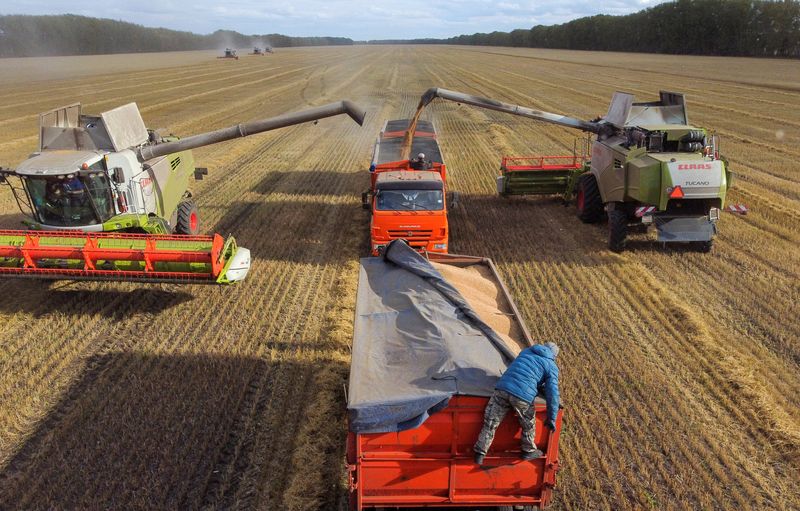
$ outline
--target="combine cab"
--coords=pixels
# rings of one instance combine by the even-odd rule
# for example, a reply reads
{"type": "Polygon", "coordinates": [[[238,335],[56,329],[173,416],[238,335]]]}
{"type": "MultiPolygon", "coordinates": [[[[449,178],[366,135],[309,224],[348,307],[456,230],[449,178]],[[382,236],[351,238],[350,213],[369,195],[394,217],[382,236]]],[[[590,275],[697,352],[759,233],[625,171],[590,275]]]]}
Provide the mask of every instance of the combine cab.
{"type": "Polygon", "coordinates": [[[0,231],[0,275],[46,278],[231,283],[244,278],[250,263],[249,250],[238,246],[233,238],[200,235],[201,221],[197,205],[188,189],[191,178],[202,179],[208,170],[194,167],[192,149],[258,133],[346,113],[360,124],[365,114],[348,100],[324,106],[243,124],[182,139],[173,136],[164,138],[147,129],[134,102],[97,115],[83,115],[79,103],[40,114],[40,149],[15,169],[0,168],[0,181],[8,185],[26,218],[29,231],[0,231]]]}
{"type": "Polygon", "coordinates": [[[420,121],[414,134],[411,149],[415,157],[411,159],[402,159],[402,146],[411,120],[401,119],[387,122],[376,143],[371,166],[371,189],[362,195],[363,207],[371,212],[371,253],[377,256],[391,240],[404,239],[414,248],[420,251],[447,253],[448,242],[446,170],[432,122],[420,121]]]}

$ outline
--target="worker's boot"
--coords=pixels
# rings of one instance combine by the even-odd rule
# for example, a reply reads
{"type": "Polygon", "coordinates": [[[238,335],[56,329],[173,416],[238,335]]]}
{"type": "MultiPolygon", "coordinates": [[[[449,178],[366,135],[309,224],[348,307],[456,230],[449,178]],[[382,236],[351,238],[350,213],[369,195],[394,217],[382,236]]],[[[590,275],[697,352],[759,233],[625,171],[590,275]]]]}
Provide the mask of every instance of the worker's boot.
{"type": "Polygon", "coordinates": [[[481,466],[483,463],[485,455],[481,453],[477,452],[475,452],[474,456],[474,460],[475,464],[481,466]]]}
{"type": "Polygon", "coordinates": [[[540,449],[536,449],[533,451],[523,451],[521,455],[521,459],[524,460],[531,460],[536,459],[543,456],[544,455],[543,451],[539,450],[540,449]]]}

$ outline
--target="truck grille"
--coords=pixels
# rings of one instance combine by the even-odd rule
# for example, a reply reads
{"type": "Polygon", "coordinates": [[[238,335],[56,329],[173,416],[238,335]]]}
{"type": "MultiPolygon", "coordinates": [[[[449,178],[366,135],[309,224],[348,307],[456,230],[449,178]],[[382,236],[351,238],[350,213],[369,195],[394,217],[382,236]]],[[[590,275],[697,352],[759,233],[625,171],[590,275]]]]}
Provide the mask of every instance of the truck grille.
{"type": "Polygon", "coordinates": [[[410,241],[426,241],[431,239],[433,231],[431,230],[405,229],[400,230],[389,230],[388,233],[390,239],[397,239],[401,238],[410,241]]]}

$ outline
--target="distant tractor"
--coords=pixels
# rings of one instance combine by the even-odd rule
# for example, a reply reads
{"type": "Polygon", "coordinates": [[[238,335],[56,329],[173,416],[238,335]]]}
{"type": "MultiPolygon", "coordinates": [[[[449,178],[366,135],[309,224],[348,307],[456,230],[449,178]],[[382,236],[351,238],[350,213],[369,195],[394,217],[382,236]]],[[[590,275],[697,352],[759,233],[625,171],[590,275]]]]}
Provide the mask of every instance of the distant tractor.
{"type": "Polygon", "coordinates": [[[263,49],[257,46],[255,46],[250,54],[251,55],[261,56],[265,55],[265,53],[263,49]]]}
{"type": "MultiPolygon", "coordinates": [[[[689,124],[684,94],[661,91],[659,101],[634,103],[632,94],[618,92],[614,94],[607,115],[591,122],[438,88],[431,88],[421,98],[417,113],[435,98],[439,98],[530,118],[581,130],[595,135],[589,160],[578,154],[562,157],[504,158],[497,182],[497,190],[502,196],[562,194],[567,199],[575,197],[578,218],[585,223],[599,222],[607,212],[609,229],[608,244],[612,252],[625,249],[629,226],[656,226],[659,243],[689,243],[703,251],[710,250],[732,177],[727,160],[719,154],[719,137],[689,124]]],[[[732,205],[727,211],[744,214],[748,210],[744,205],[732,205]]]]}
{"type": "Polygon", "coordinates": [[[236,49],[226,48],[224,51],[224,55],[216,57],[222,59],[233,59],[237,60],[239,59],[236,49]]]}

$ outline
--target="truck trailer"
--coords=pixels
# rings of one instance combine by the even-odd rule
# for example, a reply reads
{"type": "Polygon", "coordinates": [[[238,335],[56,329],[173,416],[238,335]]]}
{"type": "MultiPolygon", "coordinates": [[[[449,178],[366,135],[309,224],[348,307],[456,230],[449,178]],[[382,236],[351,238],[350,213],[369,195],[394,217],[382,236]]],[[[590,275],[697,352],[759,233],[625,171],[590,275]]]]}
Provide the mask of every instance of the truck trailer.
{"type": "Polygon", "coordinates": [[[517,308],[490,259],[449,254],[419,253],[400,240],[391,242],[381,256],[361,259],[348,398],[347,460],[351,510],[432,507],[494,510],[541,509],[550,504],[559,466],[558,446],[563,410],[558,411],[555,430],[545,429],[546,403],[537,396],[535,444],[545,455],[530,461],[520,459],[521,428],[513,411],[502,422],[482,466],[475,465],[473,447],[482,425],[484,409],[500,375],[521,350],[534,344],[517,308]]]}

